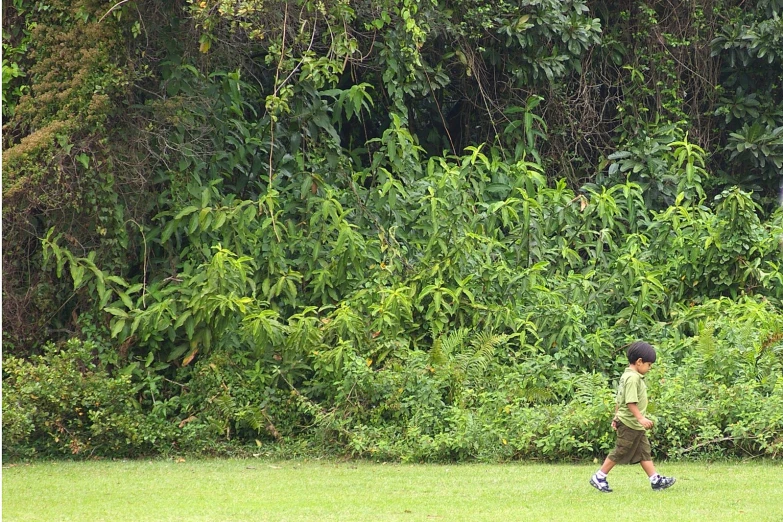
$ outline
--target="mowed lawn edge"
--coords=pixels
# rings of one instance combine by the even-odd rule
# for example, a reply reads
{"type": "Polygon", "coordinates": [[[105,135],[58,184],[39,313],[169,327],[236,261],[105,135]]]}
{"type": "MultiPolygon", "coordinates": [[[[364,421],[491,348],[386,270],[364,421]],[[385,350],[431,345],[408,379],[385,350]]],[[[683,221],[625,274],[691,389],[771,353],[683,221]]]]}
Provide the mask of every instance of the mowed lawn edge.
{"type": "Polygon", "coordinates": [[[2,512],[4,521],[185,521],[366,521],[468,520],[473,521],[536,521],[625,520],[629,517],[667,521],[739,520],[783,522],[783,462],[662,463],[659,471],[677,477],[677,484],[667,491],[653,492],[639,465],[616,467],[609,476],[614,493],[602,494],[590,487],[587,480],[597,465],[534,464],[530,463],[432,465],[412,464],[381,464],[359,461],[179,460],[130,461],[38,462],[2,466],[2,512]]]}

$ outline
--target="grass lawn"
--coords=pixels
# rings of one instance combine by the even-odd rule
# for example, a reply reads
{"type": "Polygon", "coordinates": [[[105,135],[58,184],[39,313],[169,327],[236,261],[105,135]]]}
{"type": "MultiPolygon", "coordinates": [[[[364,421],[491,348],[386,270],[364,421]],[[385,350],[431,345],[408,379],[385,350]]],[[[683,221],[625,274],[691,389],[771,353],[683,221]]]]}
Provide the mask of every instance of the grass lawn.
{"type": "Polygon", "coordinates": [[[408,465],[355,462],[236,460],[191,460],[186,461],[42,462],[2,466],[2,519],[10,521],[42,520],[104,521],[439,521],[585,521],[598,520],[725,521],[783,522],[783,463],[663,463],[659,471],[679,479],[672,489],[654,493],[639,466],[616,467],[609,476],[614,493],[601,494],[588,485],[588,478],[597,466],[515,463],[500,465],[408,465]]]}

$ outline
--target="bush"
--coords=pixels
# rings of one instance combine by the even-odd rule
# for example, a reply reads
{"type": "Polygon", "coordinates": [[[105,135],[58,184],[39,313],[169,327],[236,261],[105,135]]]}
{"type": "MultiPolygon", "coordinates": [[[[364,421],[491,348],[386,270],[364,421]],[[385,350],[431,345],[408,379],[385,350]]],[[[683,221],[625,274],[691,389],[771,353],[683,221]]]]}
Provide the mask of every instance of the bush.
{"type": "Polygon", "coordinates": [[[161,445],[172,439],[174,433],[172,427],[165,420],[144,414],[134,397],[136,390],[130,376],[121,372],[111,376],[103,365],[97,361],[95,343],[72,339],[60,347],[48,342],[43,354],[24,360],[11,356],[5,357],[3,363],[3,455],[15,456],[50,455],[105,456],[134,456],[162,451],[161,445]]]}
{"type": "MultiPolygon", "coordinates": [[[[332,443],[320,446],[364,458],[404,461],[445,461],[529,459],[559,460],[604,457],[615,443],[610,424],[614,403],[614,388],[625,363],[620,356],[608,375],[572,369],[554,356],[538,353],[519,355],[503,353],[507,347],[501,346],[484,365],[469,363],[481,360],[462,334],[455,333],[444,336],[439,352],[410,351],[373,370],[362,357],[346,358],[342,376],[321,388],[325,395],[318,404],[308,402],[315,422],[301,436],[332,443]]],[[[651,398],[650,415],[656,418],[656,427],[650,434],[656,457],[743,456],[779,456],[783,447],[783,377],[783,318],[766,300],[749,298],[738,301],[718,299],[692,308],[659,340],[654,340],[662,356],[647,380],[651,398]]]]}
{"type": "Polygon", "coordinates": [[[741,302],[714,301],[696,309],[693,314],[708,311],[711,318],[701,321],[697,336],[687,339],[685,348],[662,347],[664,351],[682,351],[688,354],[680,361],[665,356],[653,379],[647,379],[655,403],[655,414],[660,420],[655,432],[659,452],[671,456],[696,455],[779,456],[783,450],[783,412],[780,408],[783,397],[783,318],[766,303],[748,299],[741,302]]]}

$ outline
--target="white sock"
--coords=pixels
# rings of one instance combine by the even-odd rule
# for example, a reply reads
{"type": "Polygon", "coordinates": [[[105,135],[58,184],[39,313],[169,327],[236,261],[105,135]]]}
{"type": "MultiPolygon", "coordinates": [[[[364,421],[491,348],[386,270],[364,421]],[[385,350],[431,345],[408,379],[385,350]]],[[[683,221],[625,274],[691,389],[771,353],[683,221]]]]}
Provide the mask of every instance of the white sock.
{"type": "Polygon", "coordinates": [[[598,480],[602,480],[606,479],[607,475],[607,474],[603,472],[599,469],[595,474],[596,478],[600,479],[598,480]]]}
{"type": "Polygon", "coordinates": [[[657,473],[655,473],[655,474],[649,477],[651,483],[655,483],[656,482],[660,479],[660,475],[657,473]]]}

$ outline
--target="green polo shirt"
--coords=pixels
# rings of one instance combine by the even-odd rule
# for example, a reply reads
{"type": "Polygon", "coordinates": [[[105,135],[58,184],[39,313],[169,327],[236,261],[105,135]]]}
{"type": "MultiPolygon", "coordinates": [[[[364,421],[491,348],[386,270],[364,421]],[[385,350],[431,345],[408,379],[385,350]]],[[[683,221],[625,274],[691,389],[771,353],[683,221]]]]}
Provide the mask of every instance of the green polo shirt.
{"type": "Polygon", "coordinates": [[[645,429],[629,409],[627,403],[636,403],[641,415],[645,417],[648,404],[647,391],[644,376],[631,368],[627,368],[621,378],[618,387],[616,397],[616,404],[619,405],[616,416],[620,421],[631,429],[644,431],[645,429]]]}

